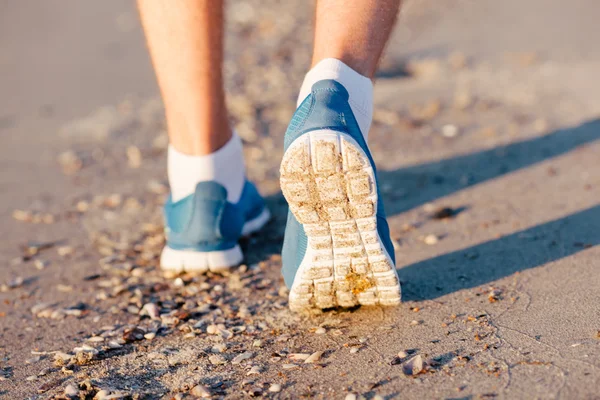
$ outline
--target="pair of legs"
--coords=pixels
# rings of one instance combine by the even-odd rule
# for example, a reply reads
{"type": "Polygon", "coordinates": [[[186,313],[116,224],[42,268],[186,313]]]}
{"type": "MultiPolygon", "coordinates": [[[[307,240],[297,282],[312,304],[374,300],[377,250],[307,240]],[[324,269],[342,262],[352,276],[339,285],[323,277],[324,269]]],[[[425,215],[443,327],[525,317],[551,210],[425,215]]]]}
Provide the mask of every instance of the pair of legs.
{"type": "MultiPolygon", "coordinates": [[[[191,155],[205,155],[216,151],[228,142],[232,135],[225,104],[222,72],[224,19],[223,0],[184,0],[175,2],[167,0],[137,0],[142,20],[165,106],[170,143],[179,152],[191,155]]],[[[325,58],[334,58],[343,62],[360,74],[372,79],[378,63],[397,16],[401,0],[318,0],[316,7],[316,23],[313,58],[313,66],[325,58]]]]}
{"type": "MultiPolygon", "coordinates": [[[[397,16],[400,0],[317,0],[313,65],[301,86],[297,109],[284,136],[284,154],[280,170],[282,192],[290,205],[282,254],[282,271],[286,285],[290,288],[290,308],[297,310],[365,305],[397,305],[401,298],[392,242],[376,180],[375,167],[366,140],[372,117],[374,73],[397,16]]],[[[161,255],[161,268],[176,271],[220,271],[238,264],[244,259],[237,239],[261,228],[269,220],[269,212],[254,185],[246,179],[241,140],[232,130],[228,121],[222,75],[224,13],[222,0],[139,0],[139,7],[165,106],[170,143],[168,158],[168,171],[171,194],[165,205],[167,243],[161,255]]]]}

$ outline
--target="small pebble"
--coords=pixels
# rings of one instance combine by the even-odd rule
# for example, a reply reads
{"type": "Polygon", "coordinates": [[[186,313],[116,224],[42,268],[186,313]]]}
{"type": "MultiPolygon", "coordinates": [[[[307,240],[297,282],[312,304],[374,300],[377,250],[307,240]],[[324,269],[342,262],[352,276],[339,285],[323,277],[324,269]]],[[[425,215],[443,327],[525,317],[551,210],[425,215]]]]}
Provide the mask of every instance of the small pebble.
{"type": "Polygon", "coordinates": [[[127,307],[127,311],[128,313],[136,315],[140,313],[140,309],[136,306],[134,305],[130,305],[127,307]]]}
{"type": "Polygon", "coordinates": [[[325,328],[321,327],[320,327],[316,329],[314,333],[319,335],[321,334],[325,334],[327,332],[325,328]]]}
{"type": "Polygon", "coordinates": [[[113,193],[103,199],[103,205],[109,208],[115,208],[122,204],[123,198],[122,194],[117,193],[113,193]]]}
{"type": "Polygon", "coordinates": [[[428,245],[433,245],[437,244],[439,240],[437,236],[433,234],[428,234],[424,239],[424,243],[428,245]]]}
{"type": "Polygon", "coordinates": [[[94,398],[96,400],[103,400],[107,399],[110,395],[110,393],[108,390],[102,389],[97,392],[94,398]]]}
{"type": "Polygon", "coordinates": [[[252,357],[253,357],[254,354],[251,352],[245,352],[241,354],[240,354],[237,356],[232,360],[232,364],[239,364],[244,361],[252,357]]]}
{"type": "Polygon", "coordinates": [[[417,375],[423,371],[424,367],[423,359],[420,355],[416,355],[405,363],[403,366],[403,371],[405,375],[410,375],[414,376],[417,375]]]}
{"type": "Polygon", "coordinates": [[[153,303],[146,303],[142,308],[140,311],[140,315],[146,315],[150,317],[152,319],[156,320],[160,319],[160,313],[159,309],[157,305],[153,303]]]}
{"type": "Polygon", "coordinates": [[[197,397],[204,398],[210,398],[211,394],[208,388],[200,384],[195,386],[190,390],[190,394],[197,397]]]}
{"type": "Polygon", "coordinates": [[[248,371],[247,375],[257,375],[261,373],[261,368],[258,366],[254,366],[248,371]]]}
{"type": "Polygon", "coordinates": [[[7,284],[6,285],[2,285],[2,291],[7,291],[11,289],[19,288],[23,285],[25,281],[23,277],[17,277],[7,282],[7,284]]]}
{"type": "Polygon", "coordinates": [[[74,248],[70,246],[59,246],[61,247],[57,247],[57,253],[61,256],[63,257],[68,256],[74,253],[74,248]]]}
{"type": "Polygon", "coordinates": [[[77,397],[79,394],[79,390],[75,385],[71,384],[68,384],[64,390],[64,395],[67,397],[77,397]]]}
{"type": "Polygon", "coordinates": [[[73,355],[62,352],[58,352],[54,354],[54,362],[55,364],[60,366],[65,364],[69,362],[74,356],[73,355]]]}
{"type": "Polygon", "coordinates": [[[281,390],[281,385],[279,384],[273,384],[268,388],[269,392],[276,393],[280,392],[281,390]]]}
{"type": "Polygon", "coordinates": [[[220,335],[225,339],[230,339],[233,337],[233,333],[229,330],[224,329],[220,329],[219,332],[220,335]]]}
{"type": "Polygon", "coordinates": [[[311,355],[312,354],[304,353],[293,353],[288,355],[288,358],[294,361],[304,361],[310,357],[311,355]]]}
{"type": "Polygon", "coordinates": [[[322,356],[324,352],[322,351],[318,351],[313,353],[303,362],[306,363],[315,363],[319,361],[320,361],[321,357],[322,356]]]}
{"type": "Polygon", "coordinates": [[[41,360],[41,356],[35,356],[37,357],[33,357],[26,360],[26,364],[31,364],[39,362],[41,360]]]}
{"type": "Polygon", "coordinates": [[[126,150],[127,157],[130,168],[138,168],[141,166],[142,162],[142,155],[140,149],[136,146],[129,146],[126,150]]]}
{"type": "Polygon", "coordinates": [[[61,368],[61,372],[66,375],[70,375],[74,374],[74,370],[67,367],[68,366],[64,366],[61,368]]]}
{"type": "Polygon", "coordinates": [[[215,354],[216,355],[212,355],[209,357],[209,361],[214,365],[222,365],[227,363],[227,361],[223,356],[215,354]]]}
{"type": "Polygon", "coordinates": [[[451,124],[447,124],[442,127],[442,133],[444,137],[451,138],[456,137],[458,134],[458,129],[456,126],[451,124]]]}
{"type": "Polygon", "coordinates": [[[207,326],[206,331],[207,334],[217,334],[218,332],[218,327],[215,325],[212,324],[207,326]]]}
{"type": "Polygon", "coordinates": [[[83,213],[89,210],[90,206],[90,204],[86,201],[81,200],[80,202],[79,200],[75,206],[75,207],[79,213],[80,212],[83,213]]]}
{"type": "Polygon", "coordinates": [[[71,174],[77,171],[83,167],[83,161],[73,150],[69,150],[62,153],[58,156],[58,163],[63,167],[63,172],[67,174],[71,174]]]}
{"type": "Polygon", "coordinates": [[[224,344],[220,343],[213,346],[212,345],[211,352],[214,353],[224,353],[227,348],[228,347],[224,344]]]}
{"type": "Polygon", "coordinates": [[[32,220],[33,216],[32,212],[24,210],[20,210],[18,209],[13,211],[12,215],[15,220],[23,222],[29,222],[32,220]]]}

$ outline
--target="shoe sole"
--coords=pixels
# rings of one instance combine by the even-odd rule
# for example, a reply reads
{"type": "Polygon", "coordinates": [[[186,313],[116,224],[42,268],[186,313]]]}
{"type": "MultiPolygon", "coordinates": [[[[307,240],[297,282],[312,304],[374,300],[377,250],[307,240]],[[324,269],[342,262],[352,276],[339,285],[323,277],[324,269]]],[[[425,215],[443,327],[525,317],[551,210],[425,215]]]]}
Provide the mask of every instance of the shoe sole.
{"type": "MultiPolygon", "coordinates": [[[[236,246],[230,249],[219,251],[203,252],[192,250],[178,250],[165,246],[161,254],[160,264],[162,269],[166,271],[177,272],[223,272],[239,265],[243,260],[243,254],[239,245],[237,243],[236,246]]],[[[261,214],[255,218],[245,223],[242,232],[242,236],[246,236],[259,230],[270,220],[270,212],[265,208],[261,214]]]]}
{"type": "Polygon", "coordinates": [[[378,200],[375,174],[367,156],[355,140],[347,134],[329,130],[318,130],[303,135],[293,142],[284,155],[280,170],[282,191],[292,213],[303,226],[308,239],[307,252],[297,272],[290,292],[289,303],[291,309],[297,311],[366,305],[379,305],[392,306],[400,303],[400,284],[394,265],[382,242],[377,230],[376,206],[378,200]]]}

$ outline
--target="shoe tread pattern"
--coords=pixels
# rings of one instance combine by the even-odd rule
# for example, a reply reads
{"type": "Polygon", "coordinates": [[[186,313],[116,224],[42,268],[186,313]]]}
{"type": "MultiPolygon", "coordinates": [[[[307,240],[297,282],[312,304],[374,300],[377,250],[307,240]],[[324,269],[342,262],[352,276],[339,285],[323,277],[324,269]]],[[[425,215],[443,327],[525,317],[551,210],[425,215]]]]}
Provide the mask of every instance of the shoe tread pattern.
{"type": "Polygon", "coordinates": [[[400,284],[393,264],[378,235],[376,210],[378,198],[374,171],[367,156],[351,137],[341,132],[329,131],[312,131],[298,138],[285,153],[280,170],[282,191],[294,216],[303,226],[308,239],[308,251],[295,279],[290,292],[290,307],[298,311],[316,308],[351,307],[359,305],[397,305],[400,301],[400,284]]]}

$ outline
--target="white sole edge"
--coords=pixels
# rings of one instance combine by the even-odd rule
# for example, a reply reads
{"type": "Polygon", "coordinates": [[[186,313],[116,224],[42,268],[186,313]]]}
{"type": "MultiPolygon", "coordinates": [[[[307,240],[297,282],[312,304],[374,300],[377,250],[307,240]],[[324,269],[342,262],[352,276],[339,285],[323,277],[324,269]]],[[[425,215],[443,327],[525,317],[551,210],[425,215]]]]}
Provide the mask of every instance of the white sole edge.
{"type": "MultiPolygon", "coordinates": [[[[239,245],[237,243],[236,246],[230,249],[219,251],[203,252],[191,250],[178,250],[165,246],[161,254],[160,265],[162,270],[174,272],[223,272],[239,265],[243,260],[243,254],[239,245]]],[[[246,236],[259,230],[268,222],[271,216],[269,211],[266,207],[261,214],[252,220],[246,222],[242,230],[242,236],[246,236]]]]}
{"type": "Polygon", "coordinates": [[[399,279],[394,265],[377,232],[376,210],[378,201],[374,171],[366,154],[352,137],[346,134],[330,130],[318,130],[303,135],[293,142],[284,155],[280,170],[282,191],[293,214],[303,226],[308,238],[307,252],[296,274],[289,296],[289,307],[295,311],[364,305],[378,305],[391,306],[399,304],[401,295],[399,279]]]}

